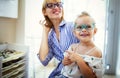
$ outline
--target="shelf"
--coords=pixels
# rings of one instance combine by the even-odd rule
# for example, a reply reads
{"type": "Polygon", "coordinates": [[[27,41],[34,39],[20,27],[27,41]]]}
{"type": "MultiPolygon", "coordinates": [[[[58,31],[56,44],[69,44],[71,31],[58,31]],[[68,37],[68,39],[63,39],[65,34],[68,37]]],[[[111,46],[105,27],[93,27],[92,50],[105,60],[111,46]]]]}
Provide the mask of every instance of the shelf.
{"type": "Polygon", "coordinates": [[[28,56],[27,58],[28,47],[23,46],[19,45],[9,44],[5,44],[7,45],[2,46],[4,45],[0,45],[0,50],[4,50],[0,52],[7,54],[6,53],[8,54],[7,57],[0,57],[0,78],[28,78],[28,67],[27,69],[28,65],[28,56]],[[14,52],[11,52],[12,49],[14,52]],[[6,50],[7,48],[7,52],[6,50]]]}

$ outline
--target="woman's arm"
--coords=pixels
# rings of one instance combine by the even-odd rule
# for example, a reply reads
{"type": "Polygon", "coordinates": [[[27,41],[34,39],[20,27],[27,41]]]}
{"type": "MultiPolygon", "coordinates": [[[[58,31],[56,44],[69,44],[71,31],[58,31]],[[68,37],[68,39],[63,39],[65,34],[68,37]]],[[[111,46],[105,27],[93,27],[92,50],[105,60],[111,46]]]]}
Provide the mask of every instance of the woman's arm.
{"type": "Polygon", "coordinates": [[[46,57],[47,56],[49,51],[48,42],[48,35],[51,28],[47,27],[43,24],[43,21],[41,24],[43,27],[43,31],[41,43],[39,51],[39,56],[41,61],[44,61],[46,57]]]}

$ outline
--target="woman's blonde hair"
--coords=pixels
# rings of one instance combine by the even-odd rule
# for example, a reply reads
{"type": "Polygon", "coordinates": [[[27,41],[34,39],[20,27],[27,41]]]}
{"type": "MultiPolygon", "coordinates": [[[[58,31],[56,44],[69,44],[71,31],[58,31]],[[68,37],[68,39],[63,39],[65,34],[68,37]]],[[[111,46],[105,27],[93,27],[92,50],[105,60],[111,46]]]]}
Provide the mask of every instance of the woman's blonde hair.
{"type": "MultiPolygon", "coordinates": [[[[44,0],[43,3],[42,8],[42,12],[44,16],[46,22],[46,26],[47,26],[51,28],[53,27],[53,23],[51,21],[48,16],[44,15],[46,8],[46,4],[52,2],[61,2],[61,0],[44,0]]],[[[62,13],[61,22],[64,18],[64,12],[62,8],[62,13]]]]}

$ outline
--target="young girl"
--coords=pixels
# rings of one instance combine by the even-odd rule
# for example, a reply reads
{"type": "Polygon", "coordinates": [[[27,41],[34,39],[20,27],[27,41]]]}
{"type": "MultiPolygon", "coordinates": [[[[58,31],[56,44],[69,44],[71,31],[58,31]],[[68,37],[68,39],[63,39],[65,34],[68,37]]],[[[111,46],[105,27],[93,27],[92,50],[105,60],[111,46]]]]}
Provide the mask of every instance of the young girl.
{"type": "Polygon", "coordinates": [[[92,38],[94,38],[92,37],[96,34],[97,30],[97,27],[96,29],[95,23],[93,19],[88,13],[84,12],[79,16],[78,17],[75,22],[74,30],[74,34],[80,41],[79,43],[73,44],[69,47],[69,48],[65,53],[64,59],[63,62],[64,66],[62,70],[61,75],[58,77],[55,78],[102,78],[102,53],[100,49],[98,49],[94,43],[92,38]],[[71,65],[70,63],[71,61],[71,65]]]}

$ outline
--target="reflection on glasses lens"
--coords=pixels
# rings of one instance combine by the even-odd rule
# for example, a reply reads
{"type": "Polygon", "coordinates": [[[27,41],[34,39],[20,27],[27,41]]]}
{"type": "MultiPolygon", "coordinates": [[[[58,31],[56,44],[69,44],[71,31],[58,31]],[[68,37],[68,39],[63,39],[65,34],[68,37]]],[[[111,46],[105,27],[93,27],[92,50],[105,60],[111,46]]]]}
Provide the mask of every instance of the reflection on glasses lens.
{"type": "Polygon", "coordinates": [[[56,3],[48,3],[46,4],[46,8],[50,8],[51,9],[56,7],[54,6],[60,7],[58,8],[63,7],[63,3],[62,2],[58,2],[56,3]]]}

